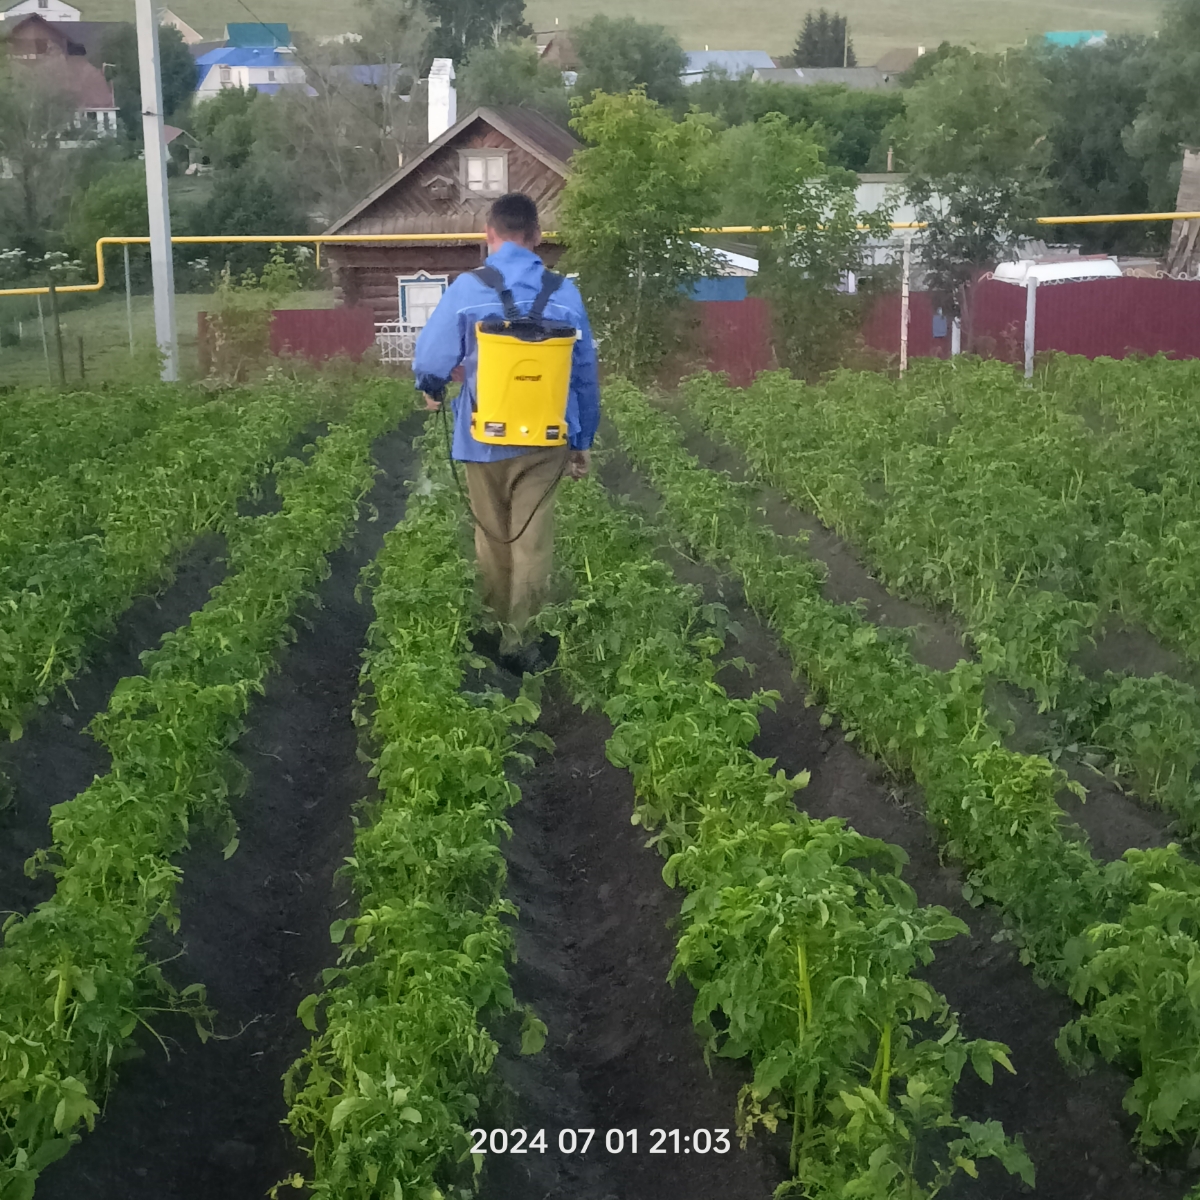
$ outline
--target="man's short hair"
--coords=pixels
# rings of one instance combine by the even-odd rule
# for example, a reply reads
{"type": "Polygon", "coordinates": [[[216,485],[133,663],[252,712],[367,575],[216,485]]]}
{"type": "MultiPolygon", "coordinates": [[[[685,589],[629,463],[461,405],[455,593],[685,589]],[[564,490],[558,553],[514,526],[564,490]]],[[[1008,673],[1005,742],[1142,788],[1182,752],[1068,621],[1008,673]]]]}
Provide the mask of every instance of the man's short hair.
{"type": "Polygon", "coordinates": [[[527,194],[514,192],[500,197],[492,205],[488,215],[488,223],[500,236],[520,239],[531,244],[537,242],[540,222],[536,204],[527,194]]]}

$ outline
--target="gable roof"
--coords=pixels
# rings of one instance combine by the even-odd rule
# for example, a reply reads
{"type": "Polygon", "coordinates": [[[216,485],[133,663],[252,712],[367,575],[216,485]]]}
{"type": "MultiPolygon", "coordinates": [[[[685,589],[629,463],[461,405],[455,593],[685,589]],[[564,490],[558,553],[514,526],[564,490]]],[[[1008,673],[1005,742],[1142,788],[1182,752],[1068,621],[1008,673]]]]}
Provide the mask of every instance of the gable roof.
{"type": "Polygon", "coordinates": [[[398,185],[422,163],[458,137],[477,121],[482,121],[506,136],[565,179],[569,173],[569,158],[583,146],[567,131],[536,110],[507,106],[498,108],[479,107],[446,131],[386,179],[360,202],[330,226],[326,232],[335,234],[398,185]]]}
{"type": "Polygon", "coordinates": [[[62,57],[52,56],[33,60],[21,60],[16,65],[29,72],[54,91],[71,100],[77,111],[90,110],[116,110],[112,86],[100,70],[85,59],[72,60],[62,57]]]}
{"type": "Polygon", "coordinates": [[[284,65],[291,65],[291,60],[281,56],[277,50],[269,48],[246,48],[229,46],[213,49],[199,56],[195,60],[198,66],[211,66],[215,65],[247,67],[274,67],[284,65]]]}
{"type": "Polygon", "coordinates": [[[11,38],[29,27],[39,28],[39,36],[45,35],[62,45],[64,54],[90,58],[96,66],[102,55],[104,42],[112,32],[133,27],[130,22],[50,21],[37,12],[7,18],[0,27],[0,35],[11,38]]]}
{"type": "Polygon", "coordinates": [[[285,23],[257,22],[226,24],[226,44],[231,47],[248,48],[252,47],[287,48],[292,44],[289,26],[285,23]]]}

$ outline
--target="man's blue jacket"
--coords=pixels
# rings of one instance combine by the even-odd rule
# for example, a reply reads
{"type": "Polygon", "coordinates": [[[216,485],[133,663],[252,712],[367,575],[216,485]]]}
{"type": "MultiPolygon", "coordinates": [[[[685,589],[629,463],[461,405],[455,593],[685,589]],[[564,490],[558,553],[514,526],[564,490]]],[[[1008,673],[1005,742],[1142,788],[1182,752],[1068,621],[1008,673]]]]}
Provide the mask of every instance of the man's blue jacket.
{"type": "MultiPolygon", "coordinates": [[[[491,462],[529,452],[529,447],[493,445],[476,440],[469,431],[476,383],[477,357],[476,322],[504,313],[498,293],[469,272],[459,276],[449,287],[416,341],[413,368],[419,390],[433,393],[444,387],[455,367],[465,363],[465,382],[454,404],[453,457],[461,461],[491,462]]],[[[545,317],[573,325],[582,332],[575,345],[566,418],[570,449],[582,451],[591,447],[599,421],[599,385],[596,352],[583,301],[573,281],[565,280],[547,303],[545,317]]],[[[526,312],[541,289],[544,266],[535,253],[512,242],[504,242],[486,261],[501,272],[518,308],[526,312]]]]}

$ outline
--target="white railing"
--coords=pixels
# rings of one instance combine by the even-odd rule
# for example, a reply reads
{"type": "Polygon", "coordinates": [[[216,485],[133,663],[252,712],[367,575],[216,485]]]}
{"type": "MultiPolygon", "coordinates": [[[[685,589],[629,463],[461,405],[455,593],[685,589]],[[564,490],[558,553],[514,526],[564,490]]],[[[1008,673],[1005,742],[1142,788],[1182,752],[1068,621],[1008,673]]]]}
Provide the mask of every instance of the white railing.
{"type": "Polygon", "coordinates": [[[396,321],[376,324],[376,342],[380,350],[381,361],[390,364],[401,364],[413,361],[415,343],[421,327],[396,321]]]}

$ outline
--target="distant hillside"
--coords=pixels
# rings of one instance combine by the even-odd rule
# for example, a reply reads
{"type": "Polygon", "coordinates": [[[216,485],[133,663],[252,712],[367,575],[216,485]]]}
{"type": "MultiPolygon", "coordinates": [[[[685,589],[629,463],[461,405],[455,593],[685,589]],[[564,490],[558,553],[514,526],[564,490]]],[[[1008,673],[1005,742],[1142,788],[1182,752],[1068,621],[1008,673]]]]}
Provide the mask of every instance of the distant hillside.
{"type": "MultiPolygon", "coordinates": [[[[717,48],[761,49],[781,55],[790,49],[806,8],[824,6],[847,13],[859,61],[868,64],[892,46],[923,44],[932,48],[945,39],[991,49],[1024,42],[1029,35],[1050,30],[1105,29],[1110,32],[1147,31],[1155,27],[1161,5],[1154,0],[995,0],[927,0],[926,4],[901,7],[887,0],[760,0],[658,0],[649,4],[642,0],[527,0],[528,17],[538,30],[553,29],[556,17],[563,28],[599,12],[661,22],[675,32],[686,49],[717,48]]],[[[353,28],[361,11],[355,0],[256,0],[250,6],[263,21],[283,21],[314,34],[336,34],[353,28]]],[[[251,19],[237,0],[172,0],[173,10],[204,34],[216,35],[226,21],[251,19]]],[[[87,20],[133,19],[133,0],[77,0],[87,20]]]]}

